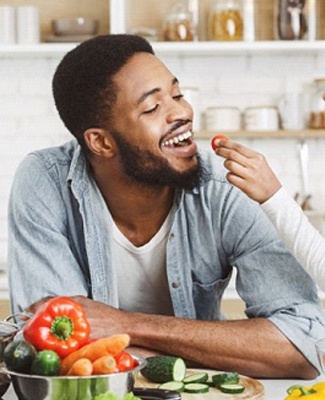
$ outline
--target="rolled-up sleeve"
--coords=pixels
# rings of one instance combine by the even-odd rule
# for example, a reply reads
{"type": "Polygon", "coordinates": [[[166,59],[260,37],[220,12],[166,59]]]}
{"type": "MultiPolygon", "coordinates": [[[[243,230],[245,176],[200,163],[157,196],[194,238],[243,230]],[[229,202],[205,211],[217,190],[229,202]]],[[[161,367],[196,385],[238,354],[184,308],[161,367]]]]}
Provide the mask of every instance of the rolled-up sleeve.
{"type": "Polygon", "coordinates": [[[315,344],[317,340],[325,337],[325,314],[318,295],[315,283],[293,256],[279,237],[278,233],[258,205],[243,197],[235,190],[229,195],[224,223],[224,243],[229,243],[227,251],[231,255],[231,264],[237,269],[236,286],[238,293],[246,305],[246,315],[250,318],[267,318],[280,330],[319,371],[321,367],[316,353],[315,344]],[[240,211],[245,208],[245,213],[240,211]]]}
{"type": "Polygon", "coordinates": [[[304,355],[309,361],[313,365],[321,372],[320,360],[318,359],[315,345],[316,341],[325,337],[325,323],[323,311],[320,306],[319,310],[315,304],[304,303],[285,308],[269,317],[269,320],[275,324],[278,328],[304,355]]]}

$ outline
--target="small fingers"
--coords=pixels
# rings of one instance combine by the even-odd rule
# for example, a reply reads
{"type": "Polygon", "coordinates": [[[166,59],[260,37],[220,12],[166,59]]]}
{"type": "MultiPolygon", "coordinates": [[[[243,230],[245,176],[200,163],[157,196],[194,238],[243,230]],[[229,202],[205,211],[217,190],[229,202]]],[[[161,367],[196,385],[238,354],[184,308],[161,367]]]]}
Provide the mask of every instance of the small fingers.
{"type": "Polygon", "coordinates": [[[221,139],[221,140],[217,139],[217,145],[216,154],[217,154],[225,158],[229,158],[229,154],[232,158],[237,154],[244,156],[246,158],[257,158],[261,156],[261,154],[241,144],[236,142],[232,142],[231,140],[225,140],[221,139]]]}
{"type": "Polygon", "coordinates": [[[247,170],[245,166],[240,162],[234,160],[228,159],[227,158],[224,162],[224,167],[232,174],[244,179],[247,177],[247,170]]]}

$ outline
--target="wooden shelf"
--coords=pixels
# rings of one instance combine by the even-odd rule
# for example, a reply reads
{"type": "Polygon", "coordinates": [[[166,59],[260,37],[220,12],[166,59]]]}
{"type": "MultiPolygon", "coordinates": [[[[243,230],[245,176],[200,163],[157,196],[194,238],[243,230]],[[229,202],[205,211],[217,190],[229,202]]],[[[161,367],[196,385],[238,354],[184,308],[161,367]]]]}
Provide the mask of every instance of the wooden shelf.
{"type": "MultiPolygon", "coordinates": [[[[325,129],[308,129],[304,130],[296,130],[298,131],[290,130],[266,131],[246,131],[246,130],[226,132],[220,132],[231,138],[259,139],[297,139],[301,140],[308,139],[325,139],[325,129]]],[[[195,139],[211,139],[216,133],[216,131],[205,131],[201,131],[195,132],[195,139]]]]}

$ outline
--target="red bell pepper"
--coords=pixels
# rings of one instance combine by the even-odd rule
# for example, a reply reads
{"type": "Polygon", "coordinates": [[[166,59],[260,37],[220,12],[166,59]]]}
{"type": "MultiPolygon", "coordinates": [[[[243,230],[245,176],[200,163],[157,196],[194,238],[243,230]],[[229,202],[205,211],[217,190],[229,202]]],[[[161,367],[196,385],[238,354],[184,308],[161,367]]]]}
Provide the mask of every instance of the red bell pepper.
{"type": "Polygon", "coordinates": [[[85,311],[83,307],[69,297],[60,296],[52,298],[40,306],[32,317],[24,324],[23,332],[25,340],[35,346],[37,350],[54,350],[62,359],[66,356],[88,342],[90,331],[90,325],[86,317],[85,311]]]}

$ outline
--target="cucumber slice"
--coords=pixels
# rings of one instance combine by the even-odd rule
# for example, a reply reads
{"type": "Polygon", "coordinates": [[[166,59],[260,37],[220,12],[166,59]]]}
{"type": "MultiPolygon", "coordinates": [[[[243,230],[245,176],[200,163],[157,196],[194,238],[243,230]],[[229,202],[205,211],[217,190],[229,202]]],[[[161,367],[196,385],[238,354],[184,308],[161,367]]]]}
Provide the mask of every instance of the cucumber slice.
{"type": "Polygon", "coordinates": [[[205,382],[203,382],[211,387],[216,387],[216,386],[213,381],[211,376],[209,376],[207,381],[205,382]]]}
{"type": "Polygon", "coordinates": [[[158,388],[160,389],[172,391],[183,392],[184,390],[184,383],[180,381],[168,381],[170,382],[166,382],[159,385],[158,388]]]}
{"type": "Polygon", "coordinates": [[[207,382],[209,377],[208,374],[209,373],[197,373],[186,376],[183,380],[183,383],[187,384],[190,383],[203,383],[207,382]]]}
{"type": "Polygon", "coordinates": [[[245,387],[241,384],[237,383],[237,384],[226,383],[219,385],[219,388],[223,393],[236,394],[242,393],[245,389],[245,387]]]}
{"type": "Polygon", "coordinates": [[[184,392],[191,393],[206,393],[208,392],[210,388],[209,385],[208,385],[204,383],[189,383],[184,385],[184,392]]]}
{"type": "Polygon", "coordinates": [[[223,373],[217,374],[212,376],[212,380],[215,386],[219,387],[221,384],[228,383],[236,384],[239,383],[239,374],[236,372],[225,372],[227,373],[223,373]]]}
{"type": "Polygon", "coordinates": [[[183,359],[179,357],[169,356],[153,356],[146,359],[147,364],[141,371],[141,373],[144,377],[153,382],[159,383],[163,383],[171,381],[181,381],[185,378],[186,372],[186,365],[183,359]]]}

